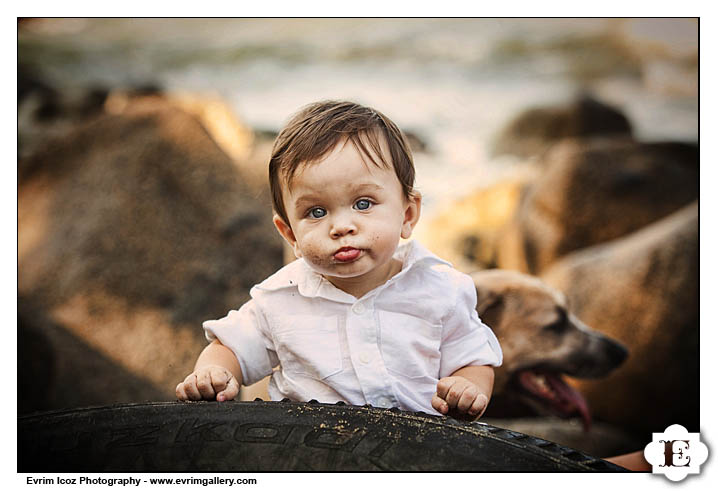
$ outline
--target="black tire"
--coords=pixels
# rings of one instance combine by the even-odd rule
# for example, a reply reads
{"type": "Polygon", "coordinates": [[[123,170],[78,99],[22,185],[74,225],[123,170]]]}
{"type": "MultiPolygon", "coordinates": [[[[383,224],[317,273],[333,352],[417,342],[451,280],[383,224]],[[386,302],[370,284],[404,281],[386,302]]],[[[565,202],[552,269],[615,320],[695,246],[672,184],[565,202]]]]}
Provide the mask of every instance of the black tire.
{"type": "Polygon", "coordinates": [[[333,405],[316,403],[272,402],[240,402],[148,403],[41,413],[18,418],[18,472],[198,472],[351,471],[438,471],[543,472],[620,471],[625,469],[554,443],[481,423],[464,423],[451,418],[365,406],[333,405]]]}

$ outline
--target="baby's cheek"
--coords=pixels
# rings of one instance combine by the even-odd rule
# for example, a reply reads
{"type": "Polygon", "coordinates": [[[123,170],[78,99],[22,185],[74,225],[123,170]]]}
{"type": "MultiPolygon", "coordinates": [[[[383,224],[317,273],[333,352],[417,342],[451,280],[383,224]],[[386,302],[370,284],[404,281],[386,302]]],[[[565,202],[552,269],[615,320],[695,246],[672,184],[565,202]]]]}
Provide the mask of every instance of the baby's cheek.
{"type": "Polygon", "coordinates": [[[323,254],[321,254],[321,251],[315,248],[311,247],[306,247],[302,249],[302,254],[305,260],[314,265],[321,266],[325,264],[326,260],[323,254]]]}
{"type": "Polygon", "coordinates": [[[371,247],[376,257],[381,258],[391,257],[394,253],[399,243],[399,237],[393,229],[388,228],[382,233],[378,233],[372,237],[372,243],[371,247]]]}

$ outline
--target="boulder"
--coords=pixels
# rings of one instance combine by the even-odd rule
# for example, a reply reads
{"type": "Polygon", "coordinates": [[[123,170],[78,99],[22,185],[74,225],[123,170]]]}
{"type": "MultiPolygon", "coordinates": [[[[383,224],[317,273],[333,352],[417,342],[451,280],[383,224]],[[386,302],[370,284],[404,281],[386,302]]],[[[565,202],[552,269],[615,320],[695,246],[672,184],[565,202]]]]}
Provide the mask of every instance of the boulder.
{"type": "Polygon", "coordinates": [[[698,198],[699,183],[698,149],[696,145],[674,142],[642,143],[629,140],[611,139],[607,140],[572,140],[556,145],[545,157],[545,170],[528,188],[513,220],[500,234],[497,261],[499,267],[538,274],[559,258],[571,252],[623,236],[664,217],[698,198]]]}
{"type": "Polygon", "coordinates": [[[513,216],[520,201],[520,197],[532,177],[527,174],[504,179],[486,188],[481,189],[446,205],[442,211],[427,219],[426,229],[418,236],[420,241],[436,254],[449,261],[458,269],[468,271],[496,267],[496,244],[500,233],[513,216]]]}
{"type": "MultiPolygon", "coordinates": [[[[249,288],[282,266],[282,242],[272,224],[269,197],[248,186],[239,167],[223,152],[195,117],[158,97],[133,101],[118,114],[104,114],[79,125],[60,140],[51,141],[24,162],[18,190],[18,293],[34,302],[47,318],[134,376],[157,387],[156,400],[174,398],[174,387],[192,368],[196,356],[206,344],[200,324],[205,319],[221,317],[247,300],[249,288]]],[[[116,402],[127,402],[118,391],[116,402]]]]}
{"type": "Polygon", "coordinates": [[[108,94],[108,89],[102,86],[76,87],[60,89],[54,86],[30,68],[18,62],[17,90],[18,100],[17,109],[18,155],[22,160],[34,153],[50,138],[61,138],[76,125],[80,122],[100,114],[108,94]]]}
{"type": "Polygon", "coordinates": [[[20,298],[18,302],[18,415],[61,408],[73,408],[113,404],[119,402],[150,402],[165,397],[166,389],[157,386],[141,375],[134,374],[112,359],[87,343],[65,327],[49,319],[26,299],[20,298]]]}
{"type": "Polygon", "coordinates": [[[143,104],[151,104],[157,102],[174,106],[194,116],[210,134],[215,143],[231,158],[236,162],[245,162],[252,151],[255,137],[254,131],[239,120],[225,100],[215,93],[200,93],[181,91],[174,91],[159,93],[153,93],[146,89],[138,88],[133,88],[129,90],[114,90],[110,92],[104,104],[105,110],[112,114],[120,114],[135,107],[140,98],[144,99],[143,104]]]}
{"type": "Polygon", "coordinates": [[[586,94],[582,94],[563,105],[531,108],[524,111],[506,125],[499,133],[492,146],[492,154],[496,156],[506,154],[527,158],[539,156],[560,140],[569,138],[610,137],[620,136],[630,137],[632,133],[630,122],[621,111],[603,103],[586,94]]]}
{"type": "Polygon", "coordinates": [[[586,397],[596,419],[634,431],[640,431],[649,442],[651,432],[662,432],[669,424],[681,424],[690,431],[699,431],[699,303],[698,206],[695,202],[657,222],[625,237],[570,254],[552,266],[541,278],[549,284],[566,292],[571,309],[589,325],[624,344],[630,352],[627,362],[602,380],[575,380],[574,384],[586,397]]]}

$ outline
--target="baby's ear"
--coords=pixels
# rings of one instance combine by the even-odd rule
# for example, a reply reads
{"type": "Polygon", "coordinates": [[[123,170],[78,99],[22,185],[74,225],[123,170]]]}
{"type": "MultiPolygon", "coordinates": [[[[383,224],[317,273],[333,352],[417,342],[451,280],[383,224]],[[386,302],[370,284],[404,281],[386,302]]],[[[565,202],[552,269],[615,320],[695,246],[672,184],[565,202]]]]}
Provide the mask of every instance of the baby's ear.
{"type": "Polygon", "coordinates": [[[421,211],[421,207],[422,197],[421,193],[417,191],[413,191],[411,196],[405,201],[405,213],[401,231],[401,236],[404,240],[410,238],[411,234],[419,219],[421,211]]]}
{"type": "Polygon", "coordinates": [[[301,257],[301,252],[298,247],[296,238],[291,228],[278,214],[274,214],[273,218],[273,222],[276,228],[285,241],[290,245],[294,252],[296,257],[299,258],[301,257]]]}

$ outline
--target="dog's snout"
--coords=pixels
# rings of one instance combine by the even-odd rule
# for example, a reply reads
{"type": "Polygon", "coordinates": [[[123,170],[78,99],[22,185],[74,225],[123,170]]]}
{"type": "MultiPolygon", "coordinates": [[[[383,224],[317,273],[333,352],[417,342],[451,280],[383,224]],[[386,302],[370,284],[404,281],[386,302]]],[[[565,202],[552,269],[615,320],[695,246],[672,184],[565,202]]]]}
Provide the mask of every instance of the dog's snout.
{"type": "Polygon", "coordinates": [[[623,363],[629,355],[628,349],[618,341],[593,330],[584,330],[582,334],[583,342],[579,343],[571,359],[571,364],[565,367],[564,372],[580,378],[593,378],[605,376],[623,363]]]}
{"type": "Polygon", "coordinates": [[[589,342],[587,348],[587,353],[591,353],[590,357],[584,358],[581,368],[577,371],[587,378],[592,378],[606,375],[621,365],[628,356],[629,352],[627,348],[619,342],[600,333],[594,331],[589,334],[589,342]]]}
{"type": "Polygon", "coordinates": [[[624,345],[613,339],[607,337],[602,339],[606,345],[605,352],[610,364],[614,367],[618,367],[620,365],[625,361],[628,356],[629,352],[627,348],[624,345]]]}

